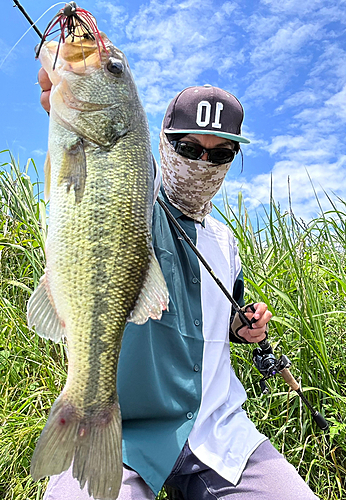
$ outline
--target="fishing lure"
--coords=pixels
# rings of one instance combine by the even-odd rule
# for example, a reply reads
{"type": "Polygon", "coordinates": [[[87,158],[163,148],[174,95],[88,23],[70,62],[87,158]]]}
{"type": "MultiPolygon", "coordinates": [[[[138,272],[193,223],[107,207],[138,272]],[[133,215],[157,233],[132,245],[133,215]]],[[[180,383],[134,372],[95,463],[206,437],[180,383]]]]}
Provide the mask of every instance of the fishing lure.
{"type": "Polygon", "coordinates": [[[36,58],[38,58],[43,45],[47,40],[47,38],[58,33],[60,34],[57,50],[53,66],[54,71],[58,56],[61,43],[65,43],[66,39],[70,37],[72,42],[80,40],[81,44],[84,39],[95,40],[97,44],[99,54],[101,59],[101,45],[107,54],[108,52],[96,23],[92,15],[87,11],[77,6],[78,5],[73,1],[66,4],[65,7],[58,11],[58,12],[48,24],[42,36],[41,41],[37,47],[36,52],[36,58]]]}

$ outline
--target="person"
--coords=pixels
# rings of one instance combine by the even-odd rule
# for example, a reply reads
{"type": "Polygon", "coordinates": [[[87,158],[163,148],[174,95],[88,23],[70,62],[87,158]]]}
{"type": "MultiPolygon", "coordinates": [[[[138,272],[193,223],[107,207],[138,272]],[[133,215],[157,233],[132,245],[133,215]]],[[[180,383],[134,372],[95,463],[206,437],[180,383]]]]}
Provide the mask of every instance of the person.
{"type": "MultiPolygon", "coordinates": [[[[241,104],[235,96],[219,88],[206,85],[186,88],[173,99],[166,112],[160,136],[162,183],[159,196],[211,266],[249,318],[254,317],[256,321],[251,329],[244,325],[228,300],[168,219],[162,207],[156,202],[153,209],[153,245],[169,289],[170,302],[160,321],[149,320],[143,325],[127,324],[124,334],[118,372],[118,389],[123,421],[123,479],[119,500],[152,500],[165,483],[170,500],[192,500],[231,499],[306,500],[317,498],[293,467],[255,427],[242,408],[247,396],[230,363],[229,343],[256,343],[266,338],[267,325],[271,317],[266,304],[260,303],[244,306],[244,285],[239,254],[233,234],[225,225],[211,216],[212,202],[242,144],[251,142],[240,134],[244,112],[241,104]]],[[[50,479],[44,500],[90,500],[86,486],[81,490],[70,469],[50,479]]],[[[40,69],[39,82],[42,88],[41,103],[48,112],[50,84],[46,72],[40,69]]]]}

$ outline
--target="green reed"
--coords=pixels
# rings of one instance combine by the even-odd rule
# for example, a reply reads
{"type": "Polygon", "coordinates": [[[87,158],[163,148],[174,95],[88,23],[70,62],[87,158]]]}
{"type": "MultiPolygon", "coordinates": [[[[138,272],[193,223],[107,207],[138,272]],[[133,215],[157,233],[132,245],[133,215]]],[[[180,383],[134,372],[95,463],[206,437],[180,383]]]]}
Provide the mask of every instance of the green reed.
{"type": "MultiPolygon", "coordinates": [[[[263,216],[254,228],[240,194],[237,212],[226,203],[223,216],[236,235],[243,263],[248,301],[265,301],[273,314],[270,339],[277,355],[284,353],[292,360],[292,374],[301,381],[305,394],[314,406],[325,415],[332,426],[326,434],[320,431],[296,394],[290,391],[280,377],[270,380],[271,394],[261,397],[259,385],[260,375],[252,364],[250,346],[231,345],[231,360],[248,393],[246,409],[257,426],[299,471],[319,497],[326,500],[345,498],[346,378],[345,342],[343,338],[345,312],[346,274],[346,202],[330,199],[330,209],[308,223],[296,219],[292,211],[282,213],[272,198],[263,216]]],[[[63,345],[42,340],[26,326],[26,303],[44,270],[44,247],[47,230],[45,205],[40,186],[32,182],[28,174],[29,165],[36,167],[31,159],[22,171],[9,152],[1,152],[4,163],[0,167],[0,415],[0,498],[4,500],[42,500],[47,480],[34,483],[29,474],[31,455],[53,402],[62,389],[66,378],[66,359],[63,345]]]]}
{"type": "Polygon", "coordinates": [[[23,500],[42,498],[45,482],[35,484],[29,475],[30,459],[37,439],[47,417],[47,413],[57,394],[61,390],[65,376],[65,360],[62,346],[45,342],[28,329],[26,323],[26,303],[44,270],[44,244],[47,231],[45,205],[40,199],[41,195],[37,184],[33,184],[27,172],[30,164],[35,168],[34,162],[29,161],[22,172],[9,152],[3,152],[1,157],[9,157],[9,161],[1,164],[0,171],[0,270],[0,444],[0,498],[4,500],[14,499],[23,500]]]}
{"type": "Polygon", "coordinates": [[[251,362],[252,347],[231,346],[232,362],[248,391],[247,411],[257,426],[299,471],[316,494],[323,499],[337,499],[346,498],[345,486],[346,466],[346,361],[344,333],[344,323],[346,308],[346,239],[345,235],[346,213],[346,203],[340,199],[335,202],[329,197],[330,210],[323,212],[320,206],[320,216],[307,223],[296,218],[292,210],[282,212],[271,196],[268,207],[254,229],[240,192],[237,211],[232,210],[225,197],[224,220],[232,229],[237,239],[242,260],[248,301],[265,301],[273,314],[269,337],[277,356],[285,353],[292,362],[291,373],[301,381],[302,388],[309,401],[325,416],[331,425],[329,431],[325,433],[317,427],[310,414],[295,392],[291,392],[280,377],[270,380],[271,394],[266,396],[260,394],[259,381],[261,377],[251,362]]]}

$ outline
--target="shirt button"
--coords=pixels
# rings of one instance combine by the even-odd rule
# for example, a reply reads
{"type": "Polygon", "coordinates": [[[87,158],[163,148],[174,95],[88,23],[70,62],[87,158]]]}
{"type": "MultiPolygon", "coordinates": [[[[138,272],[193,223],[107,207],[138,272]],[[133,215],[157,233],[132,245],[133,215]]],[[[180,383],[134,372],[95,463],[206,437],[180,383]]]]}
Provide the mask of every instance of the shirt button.
{"type": "Polygon", "coordinates": [[[198,279],[195,277],[192,278],[192,283],[194,284],[198,283],[198,279]]]}
{"type": "Polygon", "coordinates": [[[200,321],[197,319],[195,319],[194,322],[195,326],[199,326],[200,325],[200,321]]]}
{"type": "Polygon", "coordinates": [[[198,364],[195,364],[193,369],[194,369],[195,372],[199,372],[200,368],[198,364]]]}
{"type": "Polygon", "coordinates": [[[192,412],[188,412],[186,415],[187,419],[189,419],[189,420],[193,418],[193,416],[194,416],[192,412]]]}

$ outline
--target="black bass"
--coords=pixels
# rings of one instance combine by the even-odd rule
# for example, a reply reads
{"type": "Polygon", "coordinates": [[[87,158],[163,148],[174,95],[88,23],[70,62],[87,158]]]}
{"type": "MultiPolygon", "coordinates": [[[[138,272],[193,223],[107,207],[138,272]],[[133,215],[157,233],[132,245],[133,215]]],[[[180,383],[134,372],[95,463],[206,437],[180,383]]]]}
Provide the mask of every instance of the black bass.
{"type": "Polygon", "coordinates": [[[41,336],[56,342],[65,336],[68,346],[68,374],[66,386],[54,404],[33,455],[31,473],[34,479],[61,473],[73,464],[73,474],[83,488],[87,481],[89,494],[98,499],[115,499],[118,495],[122,475],[121,418],[116,389],[116,373],[123,332],[127,321],[143,324],[149,317],[159,320],[168,303],[168,294],[165,282],[151,244],[151,219],[153,200],[153,166],[148,125],[129,66],[124,54],[90,24],[96,38],[74,39],[70,37],[61,43],[57,54],[57,42],[45,42],[40,49],[40,59],[52,82],[49,140],[49,153],[45,167],[46,191],[50,191],[49,230],[46,246],[46,271],[28,304],[28,324],[41,336]]]}

